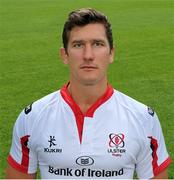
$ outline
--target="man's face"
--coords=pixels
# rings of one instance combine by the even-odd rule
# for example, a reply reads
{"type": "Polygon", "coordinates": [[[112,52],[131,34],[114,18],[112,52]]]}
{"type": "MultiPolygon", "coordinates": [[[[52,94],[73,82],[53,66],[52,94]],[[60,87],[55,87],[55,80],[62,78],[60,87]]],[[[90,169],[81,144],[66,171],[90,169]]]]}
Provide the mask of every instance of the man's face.
{"type": "Polygon", "coordinates": [[[70,33],[69,38],[69,40],[67,48],[67,54],[64,48],[61,49],[61,55],[64,61],[64,63],[69,65],[70,71],[70,81],[72,80],[80,83],[84,85],[92,85],[97,83],[100,81],[106,81],[107,79],[107,68],[109,64],[113,62],[114,54],[114,50],[110,48],[109,43],[106,36],[104,25],[97,23],[93,24],[89,24],[85,26],[81,27],[74,27],[70,33]]]}

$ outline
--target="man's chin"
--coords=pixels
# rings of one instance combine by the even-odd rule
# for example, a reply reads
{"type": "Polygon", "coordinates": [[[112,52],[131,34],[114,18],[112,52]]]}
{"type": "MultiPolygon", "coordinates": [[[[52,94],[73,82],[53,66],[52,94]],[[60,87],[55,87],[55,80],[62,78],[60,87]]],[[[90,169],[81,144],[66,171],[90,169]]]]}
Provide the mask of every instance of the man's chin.
{"type": "Polygon", "coordinates": [[[87,79],[85,80],[81,80],[81,84],[82,84],[86,86],[94,86],[95,85],[100,81],[96,79],[87,79]]]}

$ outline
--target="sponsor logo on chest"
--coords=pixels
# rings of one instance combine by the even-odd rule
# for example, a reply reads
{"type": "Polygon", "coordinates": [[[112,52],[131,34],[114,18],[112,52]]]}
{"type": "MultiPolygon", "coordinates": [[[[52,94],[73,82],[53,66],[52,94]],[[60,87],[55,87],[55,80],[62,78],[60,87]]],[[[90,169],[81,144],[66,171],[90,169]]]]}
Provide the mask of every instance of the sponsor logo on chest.
{"type": "Polygon", "coordinates": [[[121,176],[125,173],[124,172],[123,168],[122,168],[118,170],[107,170],[101,169],[99,170],[87,168],[78,169],[66,168],[55,168],[51,166],[49,166],[48,171],[49,173],[60,176],[69,177],[89,177],[93,178],[102,177],[114,177],[121,176]]]}

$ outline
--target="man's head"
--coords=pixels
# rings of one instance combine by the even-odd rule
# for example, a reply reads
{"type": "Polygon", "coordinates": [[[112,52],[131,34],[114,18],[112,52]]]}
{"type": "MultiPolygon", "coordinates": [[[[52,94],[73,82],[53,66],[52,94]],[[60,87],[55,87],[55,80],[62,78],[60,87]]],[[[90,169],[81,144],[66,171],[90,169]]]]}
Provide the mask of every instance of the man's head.
{"type": "Polygon", "coordinates": [[[102,13],[90,8],[82,8],[84,9],[75,10],[77,11],[72,11],[69,15],[67,20],[64,25],[63,33],[62,34],[63,44],[66,51],[67,53],[67,50],[69,39],[70,34],[71,30],[75,27],[82,27],[86,25],[91,24],[99,23],[103,25],[105,29],[107,39],[109,43],[110,49],[110,50],[113,49],[113,40],[111,26],[109,22],[108,21],[107,17],[103,14],[102,13]]]}
{"type": "Polygon", "coordinates": [[[112,37],[112,33],[110,25],[106,18],[103,14],[92,9],[82,9],[75,11],[71,12],[67,21],[64,26],[63,37],[64,48],[60,48],[60,54],[64,64],[66,64],[69,66],[70,74],[70,82],[83,84],[84,85],[94,85],[100,83],[107,84],[107,69],[109,65],[113,62],[114,58],[114,51],[112,37]]]}

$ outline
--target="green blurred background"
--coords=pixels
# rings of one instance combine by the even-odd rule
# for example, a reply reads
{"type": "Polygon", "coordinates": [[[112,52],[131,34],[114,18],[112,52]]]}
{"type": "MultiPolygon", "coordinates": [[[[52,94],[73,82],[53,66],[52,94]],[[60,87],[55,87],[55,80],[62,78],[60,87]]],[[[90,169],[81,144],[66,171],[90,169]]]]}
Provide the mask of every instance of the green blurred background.
{"type": "MultiPolygon", "coordinates": [[[[64,22],[69,12],[75,9],[86,7],[91,7],[103,12],[108,16],[112,25],[114,40],[114,44],[116,48],[116,53],[115,62],[109,67],[109,81],[113,87],[145,104],[154,108],[160,119],[164,134],[168,151],[173,160],[174,158],[174,60],[174,0],[0,0],[0,178],[4,178],[4,170],[7,164],[6,159],[10,149],[13,125],[18,115],[23,108],[32,102],[62,87],[68,80],[68,70],[66,66],[62,64],[59,54],[59,49],[62,45],[61,35],[64,22]]],[[[174,163],[169,167],[169,178],[174,178],[174,163]]]]}

